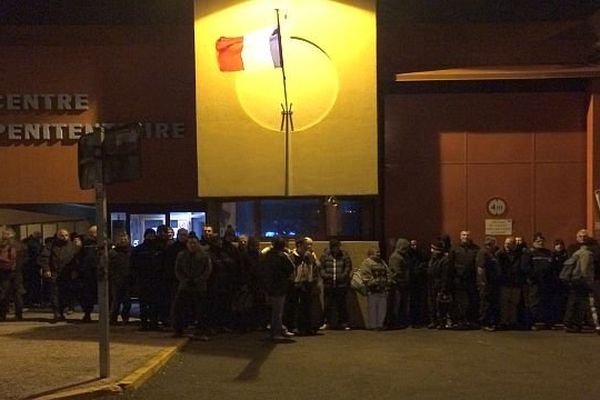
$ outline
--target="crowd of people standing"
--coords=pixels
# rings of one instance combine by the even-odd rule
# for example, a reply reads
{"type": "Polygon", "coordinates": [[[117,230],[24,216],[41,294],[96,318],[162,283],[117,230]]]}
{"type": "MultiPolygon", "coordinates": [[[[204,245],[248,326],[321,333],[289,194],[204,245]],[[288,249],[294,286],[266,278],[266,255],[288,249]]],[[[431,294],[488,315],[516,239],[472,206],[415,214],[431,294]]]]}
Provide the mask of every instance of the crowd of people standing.
{"type": "MultiPolygon", "coordinates": [[[[370,249],[363,262],[356,267],[338,239],[331,240],[326,250],[319,256],[314,252],[312,238],[300,237],[290,249],[286,239],[277,236],[262,252],[255,237],[238,236],[230,226],[221,237],[207,224],[200,235],[179,228],[176,238],[172,228],[162,225],[145,231],[143,243],[133,248],[127,232],[116,232],[108,256],[110,291],[110,323],[129,323],[132,298],[139,298],[141,330],[173,330],[175,336],[182,336],[187,326],[193,324],[195,337],[207,340],[210,335],[223,332],[270,329],[270,338],[280,339],[296,335],[313,335],[323,329],[349,330],[348,295],[353,292],[368,297],[366,328],[374,330],[426,327],[433,329],[482,329],[489,331],[512,329],[551,329],[561,325],[569,332],[580,332],[587,324],[600,332],[596,308],[600,284],[600,248],[584,229],[578,232],[575,243],[567,248],[561,240],[556,240],[552,249],[545,248],[545,239],[541,233],[536,234],[530,248],[521,237],[507,237],[501,247],[489,236],[481,248],[471,241],[470,231],[462,231],[457,244],[453,245],[447,235],[434,240],[424,252],[415,240],[400,238],[386,263],[377,248],[370,249]]],[[[19,242],[10,228],[3,228],[0,241],[0,320],[6,319],[9,301],[14,302],[16,320],[23,317],[23,294],[29,304],[45,290],[53,313],[52,322],[65,320],[65,312],[77,302],[83,310],[82,322],[90,322],[96,300],[99,257],[96,226],[91,226],[85,235],[80,236],[61,229],[43,245],[35,235],[19,242]],[[36,269],[39,287],[34,286],[36,269]]]]}

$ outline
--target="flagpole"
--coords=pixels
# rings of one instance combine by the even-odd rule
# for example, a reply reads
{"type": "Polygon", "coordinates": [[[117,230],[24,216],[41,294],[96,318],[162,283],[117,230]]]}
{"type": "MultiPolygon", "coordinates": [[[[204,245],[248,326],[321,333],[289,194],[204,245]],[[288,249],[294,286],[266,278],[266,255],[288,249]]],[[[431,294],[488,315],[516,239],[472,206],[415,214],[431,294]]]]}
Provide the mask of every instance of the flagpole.
{"type": "Polygon", "coordinates": [[[287,85],[287,80],[283,55],[281,33],[280,16],[279,9],[275,9],[277,19],[278,45],[279,55],[281,66],[283,88],[284,100],[284,104],[282,104],[282,121],[280,129],[284,131],[284,165],[285,185],[284,190],[285,196],[289,196],[290,164],[290,136],[291,110],[288,102],[287,85]]]}

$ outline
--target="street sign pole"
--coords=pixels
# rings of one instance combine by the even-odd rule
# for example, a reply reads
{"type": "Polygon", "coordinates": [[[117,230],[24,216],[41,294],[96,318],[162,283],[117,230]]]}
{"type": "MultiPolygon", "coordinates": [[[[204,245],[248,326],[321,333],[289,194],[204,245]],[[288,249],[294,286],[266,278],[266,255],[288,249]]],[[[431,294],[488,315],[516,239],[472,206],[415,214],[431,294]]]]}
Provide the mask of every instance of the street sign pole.
{"type": "MultiPolygon", "coordinates": [[[[102,176],[103,158],[101,157],[97,164],[99,169],[94,186],[96,195],[97,244],[99,253],[98,278],[99,333],[99,372],[100,378],[108,378],[110,374],[109,324],[109,300],[107,238],[107,231],[106,227],[107,215],[107,205],[105,184],[102,181],[102,176]]],[[[100,129],[100,143],[104,142],[104,129],[100,129]]]]}
{"type": "Polygon", "coordinates": [[[99,328],[99,378],[108,378],[110,374],[109,323],[109,290],[108,275],[107,204],[106,185],[110,183],[132,181],[140,178],[141,152],[141,123],[134,123],[112,128],[106,132],[103,127],[95,128],[93,133],[81,136],[78,145],[78,167],[79,183],[82,190],[95,188],[96,206],[97,236],[98,268],[97,272],[98,284],[99,328]]]}

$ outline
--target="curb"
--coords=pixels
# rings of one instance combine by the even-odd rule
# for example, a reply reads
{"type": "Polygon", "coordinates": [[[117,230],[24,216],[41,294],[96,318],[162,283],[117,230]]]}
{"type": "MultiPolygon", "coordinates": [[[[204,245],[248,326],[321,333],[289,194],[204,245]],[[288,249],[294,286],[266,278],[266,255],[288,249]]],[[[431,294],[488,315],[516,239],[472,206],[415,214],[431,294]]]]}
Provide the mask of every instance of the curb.
{"type": "Polygon", "coordinates": [[[188,338],[181,338],[175,346],[171,346],[163,349],[142,366],[124,377],[116,381],[106,380],[101,380],[106,383],[89,387],[70,389],[59,389],[25,397],[28,400],[68,400],[91,399],[102,396],[122,394],[125,391],[131,391],[138,388],[164,366],[190,339],[188,338]]]}
{"type": "Polygon", "coordinates": [[[129,390],[134,390],[138,388],[166,364],[190,339],[188,338],[181,338],[176,346],[166,348],[160,351],[157,355],[152,358],[144,365],[117,382],[116,384],[122,391],[129,390]]]}

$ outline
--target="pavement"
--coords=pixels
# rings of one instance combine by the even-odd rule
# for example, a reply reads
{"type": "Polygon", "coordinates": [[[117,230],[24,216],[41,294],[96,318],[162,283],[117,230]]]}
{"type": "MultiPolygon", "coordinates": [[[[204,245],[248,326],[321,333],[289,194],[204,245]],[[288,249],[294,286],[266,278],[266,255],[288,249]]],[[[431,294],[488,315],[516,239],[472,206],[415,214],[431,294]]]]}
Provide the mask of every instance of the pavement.
{"type": "Polygon", "coordinates": [[[308,400],[315,399],[338,400],[439,400],[596,400],[600,399],[600,336],[593,333],[569,334],[559,331],[524,332],[442,331],[422,329],[375,332],[362,330],[321,332],[318,336],[296,337],[284,344],[264,341],[264,333],[220,335],[207,342],[191,341],[173,357],[162,370],[137,390],[123,393],[119,400],[207,399],[216,400],[308,400]]]}
{"type": "MultiPolygon", "coordinates": [[[[137,388],[159,369],[187,342],[187,338],[171,338],[172,332],[139,332],[137,322],[126,325],[110,326],[110,377],[106,379],[99,379],[99,330],[97,322],[80,323],[82,313],[73,313],[67,316],[67,321],[50,325],[51,312],[30,311],[24,313],[24,321],[9,320],[0,323],[0,400],[25,399],[73,399],[92,398],[108,393],[113,394],[137,388]]],[[[97,314],[93,314],[92,319],[97,320],[97,314]]]]}
{"type": "Polygon", "coordinates": [[[171,338],[171,332],[139,332],[137,324],[111,327],[111,378],[98,380],[98,323],[80,324],[81,313],[70,314],[68,322],[49,324],[50,312],[26,312],[24,321],[0,322],[0,399],[114,399],[114,394],[121,394],[120,399],[195,399],[199,398],[248,400],[311,399],[345,400],[375,398],[379,400],[418,399],[504,400],[509,399],[600,399],[600,336],[592,333],[568,334],[561,331],[520,332],[440,331],[421,329],[376,332],[363,330],[341,331],[323,331],[313,337],[296,337],[284,343],[265,341],[265,332],[217,335],[207,342],[171,338]]]}

